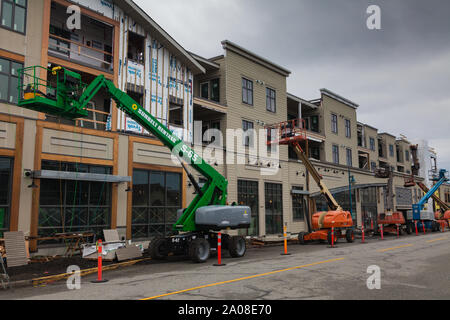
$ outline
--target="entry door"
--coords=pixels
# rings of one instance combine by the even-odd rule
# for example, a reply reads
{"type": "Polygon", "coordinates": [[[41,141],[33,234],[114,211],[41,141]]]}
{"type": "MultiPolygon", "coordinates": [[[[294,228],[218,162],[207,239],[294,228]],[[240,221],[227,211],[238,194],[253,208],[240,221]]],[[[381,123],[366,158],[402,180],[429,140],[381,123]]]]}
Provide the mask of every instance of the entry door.
{"type": "Polygon", "coordinates": [[[282,233],[283,218],[282,201],[282,184],[265,183],[265,206],[266,234],[269,235],[276,235],[282,233]]]}
{"type": "Polygon", "coordinates": [[[378,216],[377,211],[377,206],[371,205],[364,205],[363,203],[362,208],[362,217],[364,222],[364,226],[366,230],[370,230],[373,227],[374,230],[377,230],[377,226],[378,224],[377,220],[378,216]]]}

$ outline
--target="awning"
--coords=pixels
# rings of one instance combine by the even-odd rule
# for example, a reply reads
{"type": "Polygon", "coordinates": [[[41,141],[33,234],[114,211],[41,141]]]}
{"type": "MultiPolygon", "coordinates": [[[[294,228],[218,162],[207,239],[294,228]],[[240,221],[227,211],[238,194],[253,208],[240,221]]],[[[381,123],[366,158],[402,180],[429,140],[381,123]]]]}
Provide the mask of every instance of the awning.
{"type": "MultiPolygon", "coordinates": [[[[377,183],[375,184],[365,184],[355,185],[351,187],[352,190],[361,189],[372,187],[384,187],[388,185],[385,183],[377,183]]],[[[342,192],[349,191],[349,187],[348,185],[340,187],[336,188],[334,188],[329,190],[332,194],[336,194],[342,192]]],[[[316,197],[320,195],[322,193],[320,192],[316,192],[309,195],[312,197],[316,197]]]]}
{"type": "Polygon", "coordinates": [[[105,174],[82,173],[76,172],[53,171],[47,170],[40,170],[38,171],[32,171],[30,177],[34,179],[46,179],[67,180],[86,181],[97,182],[116,183],[131,182],[131,176],[121,176],[105,174]]]}

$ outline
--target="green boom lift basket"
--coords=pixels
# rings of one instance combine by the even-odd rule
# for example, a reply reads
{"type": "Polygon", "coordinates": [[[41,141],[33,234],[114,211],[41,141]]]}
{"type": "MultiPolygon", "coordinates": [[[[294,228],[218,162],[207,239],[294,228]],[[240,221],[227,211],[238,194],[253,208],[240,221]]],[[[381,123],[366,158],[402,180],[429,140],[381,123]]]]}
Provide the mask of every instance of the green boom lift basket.
{"type": "Polygon", "coordinates": [[[40,112],[54,115],[71,120],[79,118],[84,118],[88,116],[88,111],[79,109],[77,101],[86,86],[82,83],[80,75],[69,71],[59,67],[52,70],[38,66],[33,66],[19,70],[19,83],[18,87],[19,93],[19,97],[18,106],[40,112]],[[56,76],[56,82],[52,82],[43,78],[43,75],[52,75],[56,76]]]}

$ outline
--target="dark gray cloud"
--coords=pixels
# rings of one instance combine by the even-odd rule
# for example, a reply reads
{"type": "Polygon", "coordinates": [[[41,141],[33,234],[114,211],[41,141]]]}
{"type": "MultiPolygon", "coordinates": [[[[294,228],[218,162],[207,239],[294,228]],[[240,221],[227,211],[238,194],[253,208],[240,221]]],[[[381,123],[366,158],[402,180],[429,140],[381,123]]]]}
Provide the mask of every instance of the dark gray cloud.
{"type": "Polygon", "coordinates": [[[419,0],[296,0],[190,0],[167,0],[163,2],[134,0],[185,48],[206,57],[211,57],[222,53],[220,40],[228,39],[291,70],[292,74],[288,80],[288,90],[292,93],[307,99],[319,98],[319,88],[325,87],[359,103],[358,120],[377,127],[380,131],[406,135],[410,139],[427,139],[437,150],[441,166],[450,169],[450,0],[423,1],[419,0]],[[381,6],[381,30],[373,31],[366,28],[367,7],[372,4],[381,6]]]}

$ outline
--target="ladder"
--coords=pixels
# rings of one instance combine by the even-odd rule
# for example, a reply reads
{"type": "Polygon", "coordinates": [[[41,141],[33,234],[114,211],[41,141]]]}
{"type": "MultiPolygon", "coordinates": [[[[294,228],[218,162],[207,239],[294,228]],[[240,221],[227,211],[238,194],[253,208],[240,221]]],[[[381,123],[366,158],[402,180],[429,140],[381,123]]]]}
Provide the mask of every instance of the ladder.
{"type": "Polygon", "coordinates": [[[0,262],[1,266],[0,273],[0,284],[3,289],[11,288],[10,287],[10,281],[9,276],[7,273],[3,258],[0,253],[0,262]]]}

